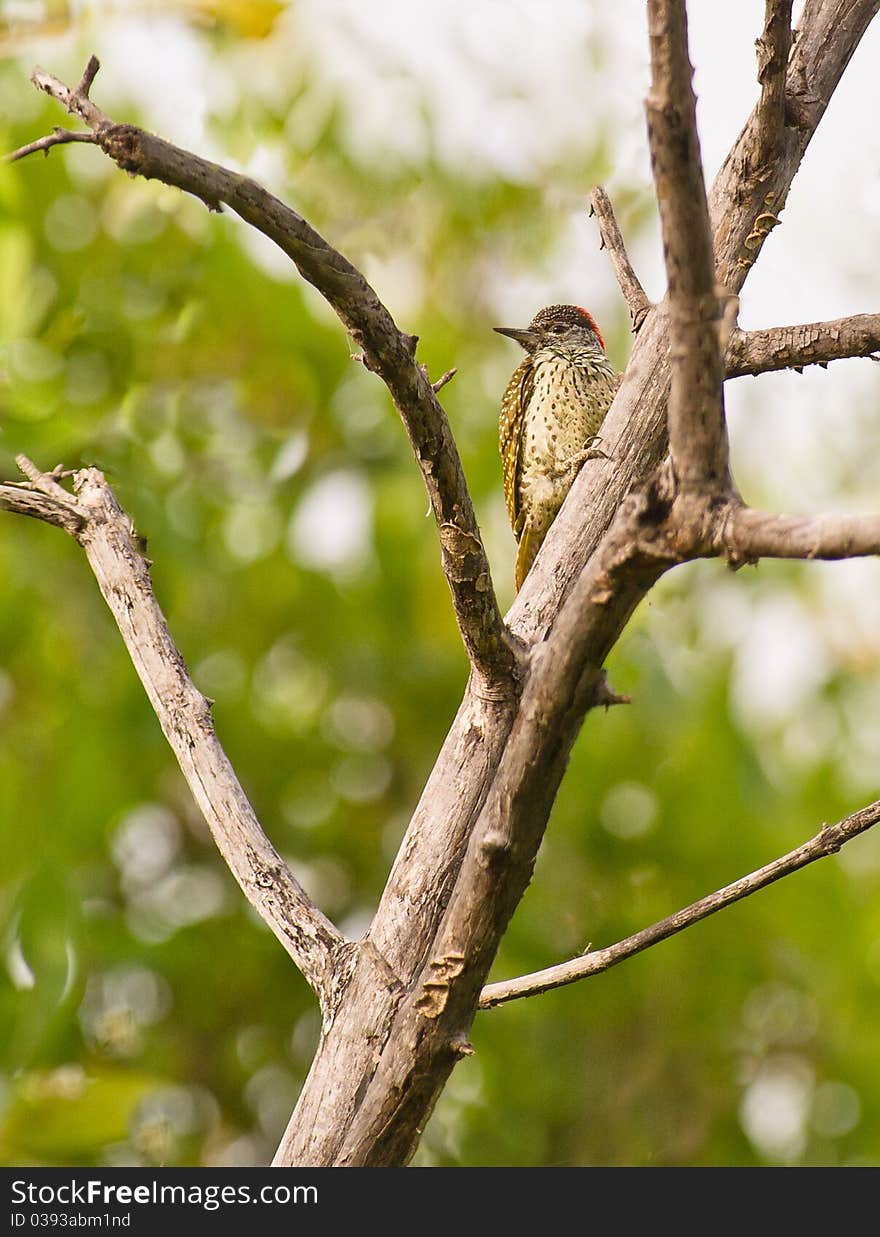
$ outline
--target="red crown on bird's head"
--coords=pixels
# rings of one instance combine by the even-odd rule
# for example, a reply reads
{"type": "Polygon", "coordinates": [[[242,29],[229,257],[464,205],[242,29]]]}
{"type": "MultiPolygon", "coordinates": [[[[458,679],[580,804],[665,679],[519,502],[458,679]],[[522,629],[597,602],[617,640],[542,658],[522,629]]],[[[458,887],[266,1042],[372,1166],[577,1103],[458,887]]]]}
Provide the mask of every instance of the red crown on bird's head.
{"type": "Polygon", "coordinates": [[[592,315],[582,307],[574,305],[552,305],[540,310],[530,324],[529,330],[546,331],[550,325],[561,322],[573,325],[585,325],[595,334],[601,346],[605,349],[604,339],[592,315]]]}

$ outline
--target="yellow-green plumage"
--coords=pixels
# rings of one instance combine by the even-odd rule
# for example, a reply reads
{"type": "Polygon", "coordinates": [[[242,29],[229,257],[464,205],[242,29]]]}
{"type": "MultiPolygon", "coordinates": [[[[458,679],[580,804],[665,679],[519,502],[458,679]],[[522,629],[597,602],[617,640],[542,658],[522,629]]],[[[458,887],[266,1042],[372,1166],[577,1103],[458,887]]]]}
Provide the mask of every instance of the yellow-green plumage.
{"type": "Polygon", "coordinates": [[[499,434],[507,511],[518,546],[514,583],[518,591],[582,463],[593,454],[591,443],[598,433],[620,381],[604,351],[603,341],[590,315],[576,306],[553,306],[541,311],[525,331],[495,328],[519,341],[528,354],[514,372],[503,395],[499,423],[499,434]]]}

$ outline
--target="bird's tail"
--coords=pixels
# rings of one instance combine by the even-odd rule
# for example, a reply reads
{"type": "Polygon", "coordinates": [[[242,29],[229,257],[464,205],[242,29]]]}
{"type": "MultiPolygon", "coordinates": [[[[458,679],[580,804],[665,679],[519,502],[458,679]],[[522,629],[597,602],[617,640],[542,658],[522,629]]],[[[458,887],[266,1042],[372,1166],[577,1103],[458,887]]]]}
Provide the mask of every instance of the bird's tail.
{"type": "Polygon", "coordinates": [[[515,589],[519,591],[533,563],[541,544],[540,540],[530,526],[526,524],[523,530],[519,541],[514,573],[515,589]]]}

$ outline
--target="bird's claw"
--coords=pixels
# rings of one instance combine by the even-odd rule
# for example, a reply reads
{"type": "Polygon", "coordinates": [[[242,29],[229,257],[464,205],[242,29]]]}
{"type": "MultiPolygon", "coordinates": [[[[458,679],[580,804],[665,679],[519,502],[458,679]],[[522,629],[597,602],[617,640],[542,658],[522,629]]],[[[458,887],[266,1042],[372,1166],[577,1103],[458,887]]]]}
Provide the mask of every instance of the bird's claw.
{"type": "Polygon", "coordinates": [[[565,472],[576,472],[587,460],[596,458],[609,459],[609,455],[594,445],[602,441],[600,436],[594,435],[586,441],[583,449],[570,457],[565,466],[565,472]]]}
{"type": "Polygon", "coordinates": [[[592,458],[597,458],[608,459],[611,457],[607,453],[599,449],[597,445],[603,441],[600,435],[594,435],[587,439],[584,445],[584,449],[582,453],[585,459],[592,458]]]}

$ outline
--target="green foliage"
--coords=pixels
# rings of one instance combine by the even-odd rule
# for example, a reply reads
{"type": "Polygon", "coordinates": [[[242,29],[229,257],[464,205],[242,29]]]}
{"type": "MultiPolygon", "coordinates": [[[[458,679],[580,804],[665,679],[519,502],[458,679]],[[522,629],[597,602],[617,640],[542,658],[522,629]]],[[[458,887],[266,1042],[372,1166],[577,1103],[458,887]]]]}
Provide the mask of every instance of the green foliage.
{"type": "MultiPolygon", "coordinates": [[[[77,147],[0,169],[0,472],[11,480],[18,451],[46,466],[100,465],[150,546],[157,595],[198,685],[216,700],[217,729],[267,831],[326,911],[354,937],[365,928],[413,806],[457,707],[466,676],[422,485],[384,389],[350,358],[345,334],[316,298],[234,222],[155,184],[129,183],[92,148],[77,147]]],[[[310,994],[218,860],[76,545],[55,530],[7,515],[0,522],[0,830],[2,837],[0,1024],[0,1159],[9,1164],[248,1163],[269,1158],[312,1057],[318,1026],[310,994]]],[[[852,859],[827,861],[589,983],[479,1016],[473,1032],[477,1055],[458,1067],[426,1133],[418,1160],[435,1165],[873,1163],[880,1159],[880,1081],[873,1030],[880,994],[877,839],[852,845],[852,859]]],[[[715,564],[667,579],[631,624],[608,669],[615,689],[633,695],[634,705],[591,716],[577,745],[531,887],[494,968],[498,978],[539,968],[631,933],[774,857],[871,796],[841,763],[867,676],[856,651],[812,685],[792,712],[756,726],[734,691],[749,636],[719,638],[713,614],[754,611],[803,589],[801,569],[767,568],[726,581],[715,564]]],[[[246,90],[215,130],[243,162],[263,143],[285,151],[278,190],[371,276],[435,375],[455,364],[460,374],[444,392],[503,593],[509,599],[513,543],[504,525],[494,418],[512,354],[492,333],[500,271],[539,287],[564,246],[568,215],[549,206],[541,184],[442,160],[429,137],[419,158],[390,151],[365,164],[319,71],[296,65],[279,91],[246,90]]],[[[260,30],[239,27],[246,6],[198,4],[216,23],[198,37],[231,77],[247,35],[270,36],[280,5],[262,5],[260,30]]],[[[553,183],[579,195],[605,170],[607,138],[560,156],[553,183]]],[[[0,134],[10,149],[59,123],[57,110],[27,98],[0,134]]],[[[23,100],[31,54],[0,63],[1,98],[23,100]]],[[[633,229],[649,212],[643,187],[623,192],[633,229]]],[[[626,357],[626,313],[606,333],[617,361],[626,357]]]]}

